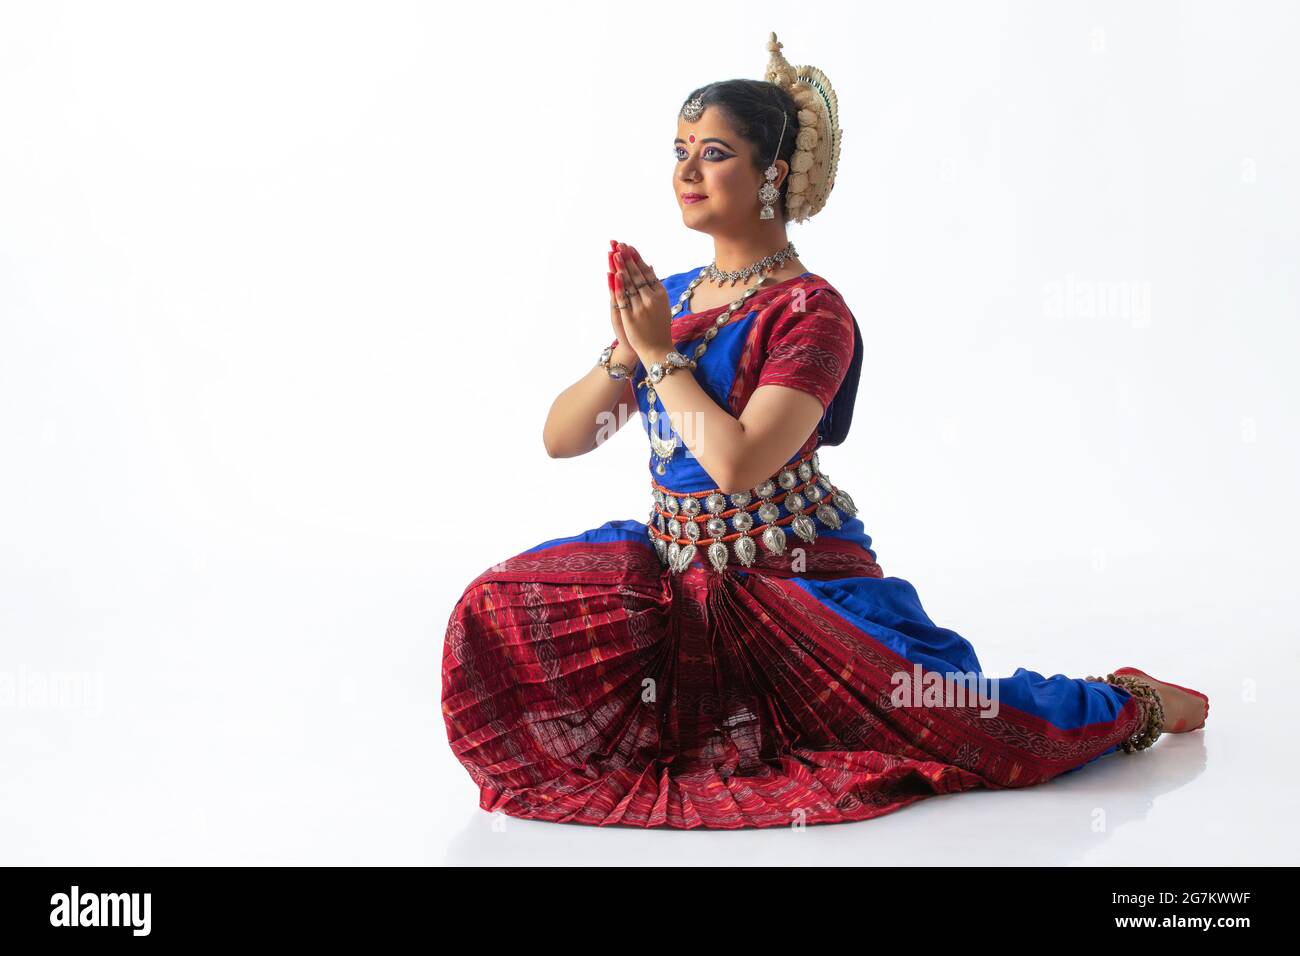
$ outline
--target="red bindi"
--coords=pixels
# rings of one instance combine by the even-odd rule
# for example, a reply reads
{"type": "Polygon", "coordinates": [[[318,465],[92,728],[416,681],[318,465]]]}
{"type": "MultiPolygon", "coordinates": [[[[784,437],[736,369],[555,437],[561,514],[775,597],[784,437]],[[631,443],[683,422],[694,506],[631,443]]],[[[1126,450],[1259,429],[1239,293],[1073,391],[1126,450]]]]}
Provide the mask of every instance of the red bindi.
{"type": "Polygon", "coordinates": [[[688,139],[688,141],[692,143],[695,142],[695,138],[694,134],[689,134],[688,139]]]}

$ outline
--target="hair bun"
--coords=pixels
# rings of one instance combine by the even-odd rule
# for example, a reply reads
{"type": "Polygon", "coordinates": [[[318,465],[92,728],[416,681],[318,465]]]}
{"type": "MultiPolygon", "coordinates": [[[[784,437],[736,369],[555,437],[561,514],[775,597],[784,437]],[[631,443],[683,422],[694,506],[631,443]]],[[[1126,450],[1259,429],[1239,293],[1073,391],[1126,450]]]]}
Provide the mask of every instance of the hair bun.
{"type": "Polygon", "coordinates": [[[790,162],[792,174],[786,197],[786,219],[801,222],[811,217],[823,208],[833,187],[839,159],[841,135],[836,94],[824,72],[813,66],[792,66],[781,53],[783,46],[772,31],[766,45],[770,55],[764,79],[786,90],[799,108],[798,117],[799,128],[795,138],[797,148],[790,162]],[[801,174],[797,185],[794,174],[801,174]]]}

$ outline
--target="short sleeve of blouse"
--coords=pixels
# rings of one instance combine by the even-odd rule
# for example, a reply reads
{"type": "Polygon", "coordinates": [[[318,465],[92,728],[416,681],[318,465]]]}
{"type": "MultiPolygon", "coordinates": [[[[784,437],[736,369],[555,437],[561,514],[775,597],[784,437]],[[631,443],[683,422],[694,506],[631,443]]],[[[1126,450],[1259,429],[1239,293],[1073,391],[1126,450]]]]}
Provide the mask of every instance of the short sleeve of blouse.
{"type": "Polygon", "coordinates": [[[770,384],[794,388],[811,394],[820,401],[825,412],[834,398],[850,367],[854,352],[854,320],[843,301],[833,290],[820,289],[807,294],[801,311],[793,307],[794,301],[775,318],[763,344],[764,356],[754,388],[770,384]]]}

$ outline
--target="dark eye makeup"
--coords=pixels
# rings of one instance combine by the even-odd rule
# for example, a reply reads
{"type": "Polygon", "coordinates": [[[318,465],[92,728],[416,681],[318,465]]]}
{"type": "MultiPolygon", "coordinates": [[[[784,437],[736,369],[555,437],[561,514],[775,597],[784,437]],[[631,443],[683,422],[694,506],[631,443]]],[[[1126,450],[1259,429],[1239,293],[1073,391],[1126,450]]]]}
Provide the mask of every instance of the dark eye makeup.
{"type": "MultiPolygon", "coordinates": [[[[725,152],[714,146],[710,145],[705,148],[704,153],[705,157],[708,158],[707,154],[713,152],[718,155],[711,161],[719,161],[723,159],[730,158],[732,154],[725,152]]],[[[675,154],[679,160],[683,158],[680,152],[685,148],[675,144],[673,148],[675,154]]]]}

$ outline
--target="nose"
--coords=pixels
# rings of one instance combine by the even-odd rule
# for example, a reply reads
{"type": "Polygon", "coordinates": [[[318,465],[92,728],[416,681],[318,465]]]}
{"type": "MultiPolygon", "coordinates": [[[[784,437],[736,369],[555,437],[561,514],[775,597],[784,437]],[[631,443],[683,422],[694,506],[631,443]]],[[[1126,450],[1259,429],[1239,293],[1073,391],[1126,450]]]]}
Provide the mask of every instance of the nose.
{"type": "Polygon", "coordinates": [[[699,181],[699,172],[696,159],[689,156],[681,162],[679,168],[679,177],[683,182],[694,183],[699,181]]]}

